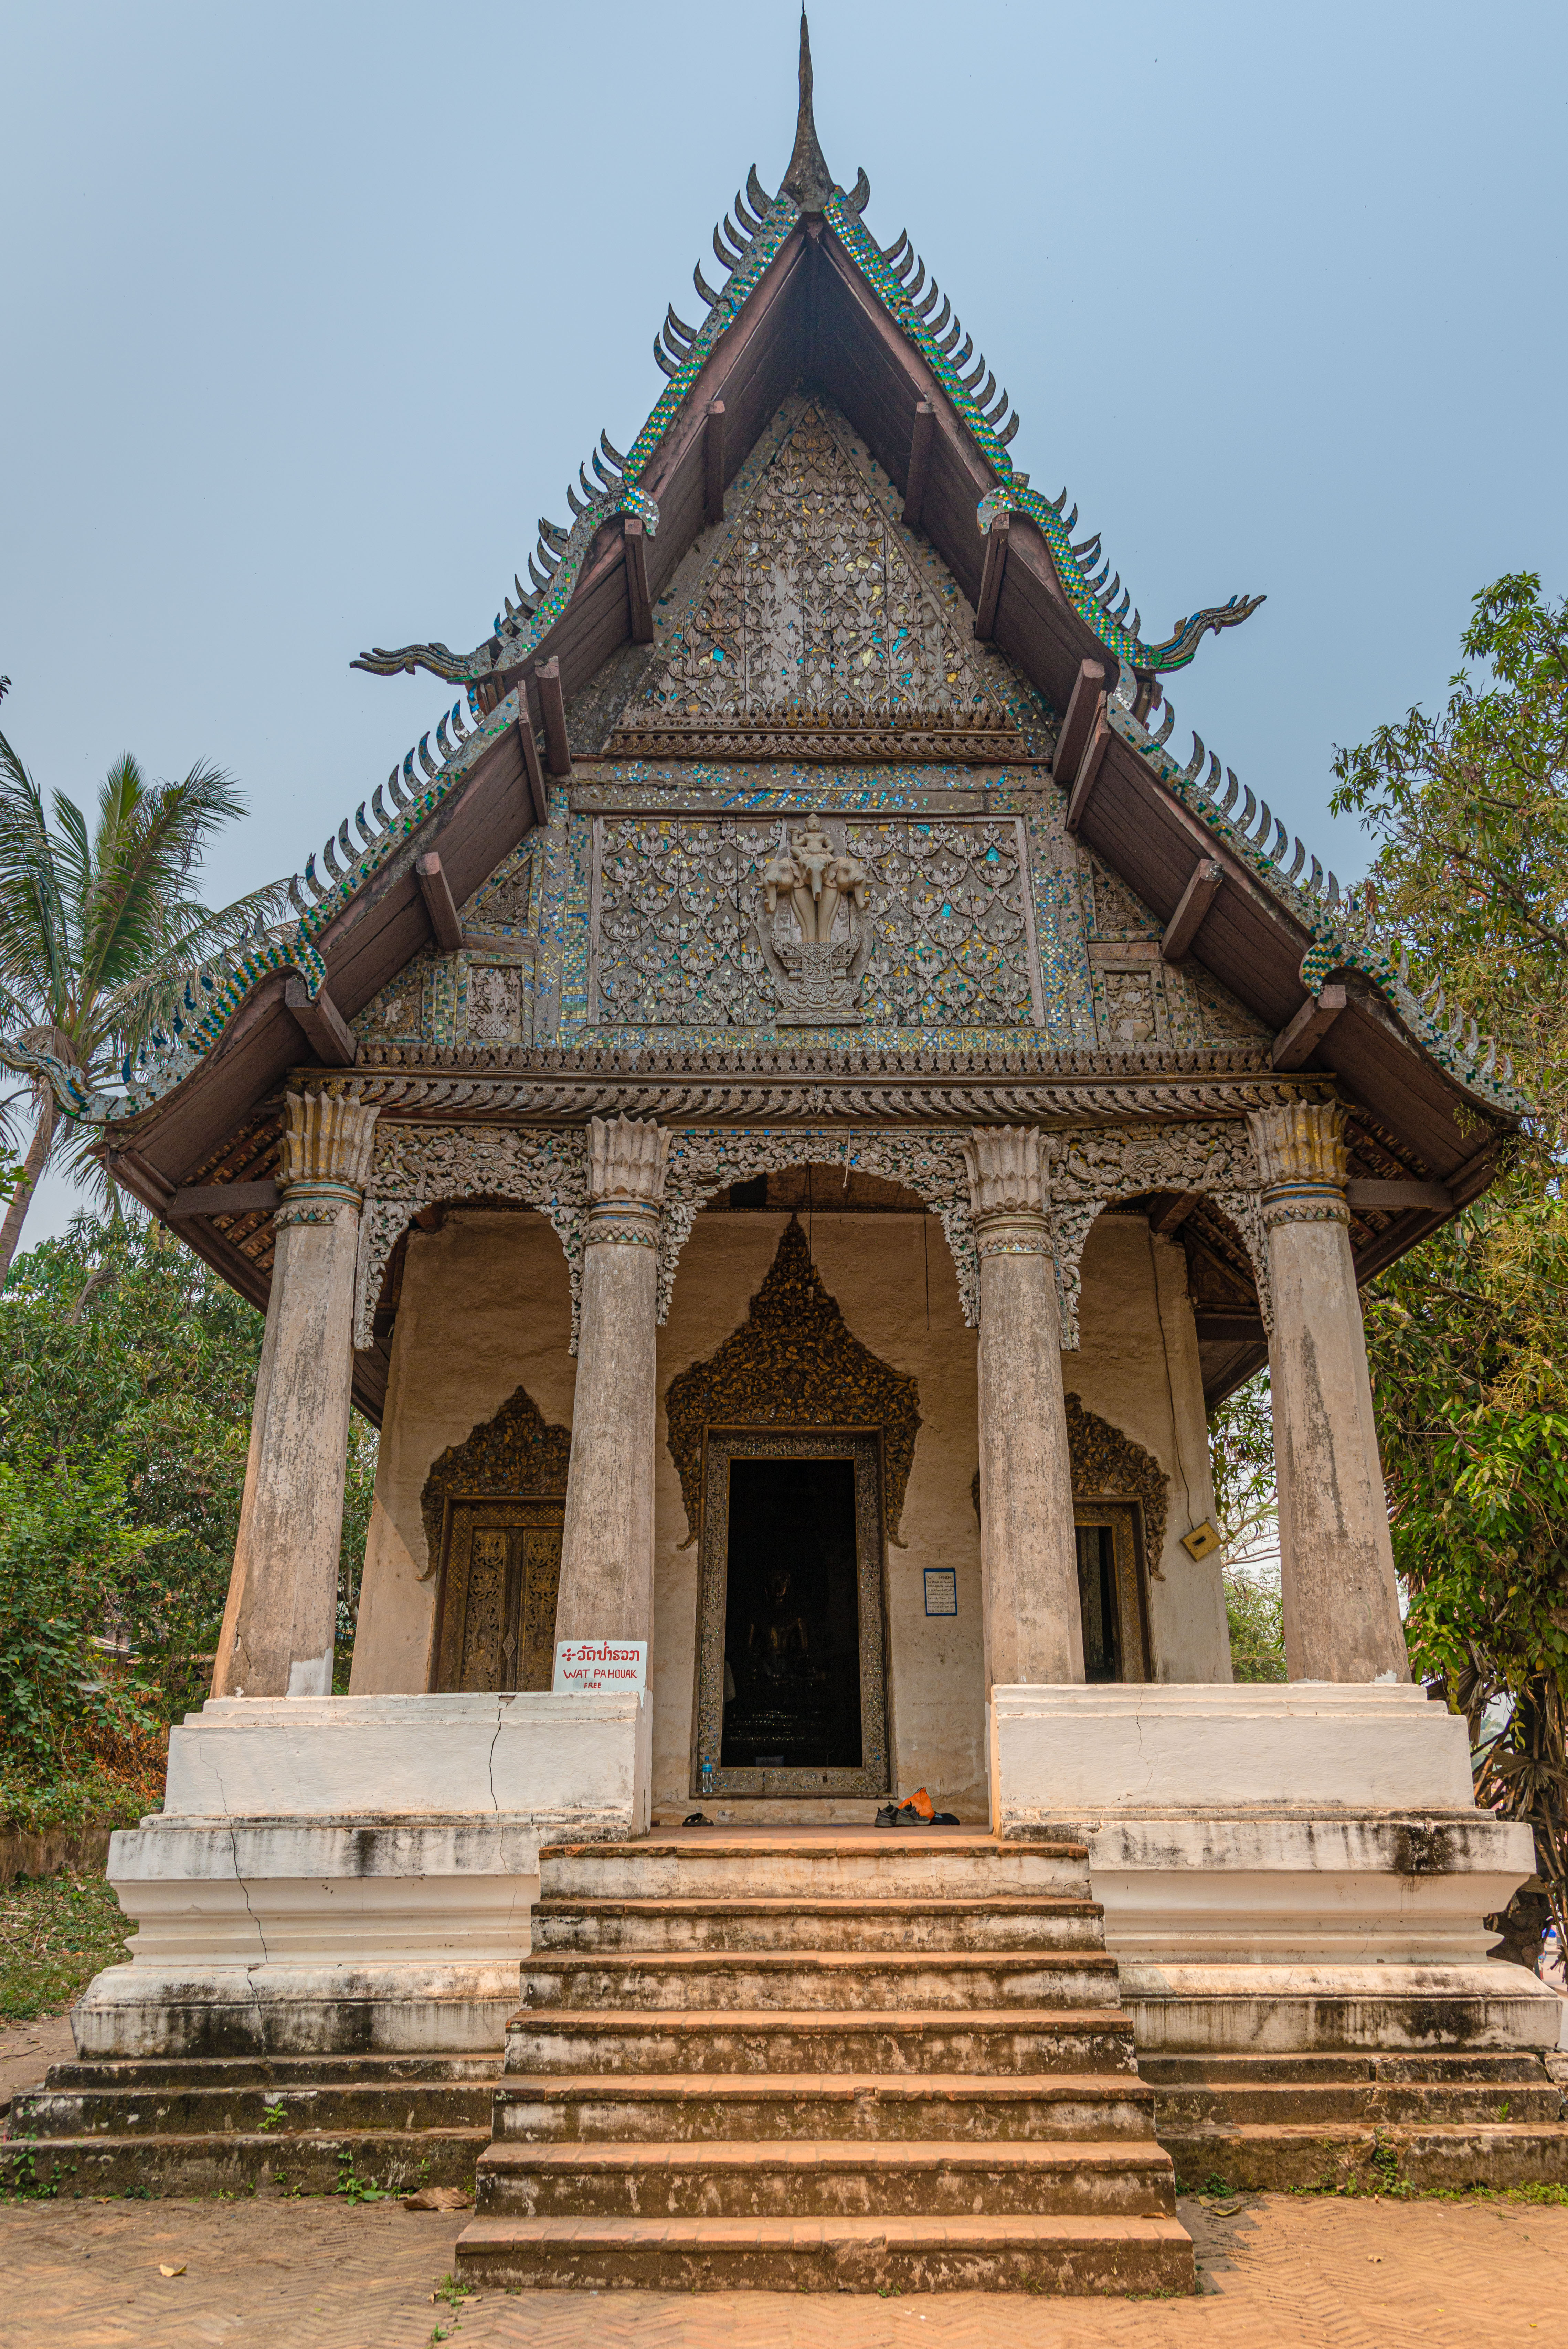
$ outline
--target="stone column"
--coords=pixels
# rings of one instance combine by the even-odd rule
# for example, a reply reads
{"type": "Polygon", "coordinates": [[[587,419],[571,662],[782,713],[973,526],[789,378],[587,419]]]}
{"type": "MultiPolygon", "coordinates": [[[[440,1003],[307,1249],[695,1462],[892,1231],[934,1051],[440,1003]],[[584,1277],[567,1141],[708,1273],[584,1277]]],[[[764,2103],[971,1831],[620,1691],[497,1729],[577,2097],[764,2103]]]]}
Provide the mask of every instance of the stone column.
{"type": "Polygon", "coordinates": [[[624,1118],[589,1121],[589,1203],[582,1272],[577,1364],[556,1621],[556,1640],[650,1638],[652,1619],[657,1327],[659,1244],[669,1134],[656,1126],[624,1118]]]}
{"type": "Polygon", "coordinates": [[[1296,1102],[1249,1114],[1259,1166],[1274,1325],[1270,1348],[1287,1671],[1291,1679],[1363,1683],[1384,1676],[1408,1679],[1359,1301],[1349,1240],[1343,1114],[1336,1105],[1296,1102]]]}
{"type": "Polygon", "coordinates": [[[355,1268],[363,1191],[369,1178],[376,1112],[348,1092],[289,1093],[280,1174],[284,1200],[275,1218],[275,1257],[234,1561],[213,1678],[214,1696],[327,1695],[331,1690],[351,1379],[355,1268]]]}
{"type": "Polygon", "coordinates": [[[1038,1133],[1032,1128],[980,1128],[964,1145],[980,1262],[979,1422],[982,1610],[986,1685],[1079,1682],[1085,1678],[1070,1464],[1063,1386],[1054,1253],[1044,1206],[1038,1133]]]}

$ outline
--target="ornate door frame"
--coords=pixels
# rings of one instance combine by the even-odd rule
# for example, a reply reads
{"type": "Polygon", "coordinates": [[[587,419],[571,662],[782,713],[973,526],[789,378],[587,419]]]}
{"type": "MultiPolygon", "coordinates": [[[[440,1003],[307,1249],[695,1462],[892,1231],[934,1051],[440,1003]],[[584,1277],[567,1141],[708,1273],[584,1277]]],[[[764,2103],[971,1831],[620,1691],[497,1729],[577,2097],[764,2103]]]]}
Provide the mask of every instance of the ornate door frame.
{"type": "Polygon", "coordinates": [[[470,1619],[476,1593],[472,1552],[476,1535],[502,1536],[506,1562],[488,1592],[479,1593],[494,1616],[492,1671],[478,1685],[503,1691],[550,1687],[565,1499],[552,1495],[508,1495],[457,1491],[445,1495],[430,1680],[431,1691],[464,1689],[472,1649],[470,1619]],[[536,1591],[529,1554],[542,1547],[526,1539],[530,1534],[554,1535],[553,1557],[535,1558],[533,1568],[542,1568],[536,1591]]]}
{"type": "Polygon", "coordinates": [[[883,1475],[880,1430],[865,1428],[705,1428],[703,1435],[694,1723],[690,1792],[695,1796],[792,1800],[880,1796],[889,1788],[883,1475]],[[732,1460],[763,1458],[850,1459],[855,1464],[857,1567],[859,1630],[862,1762],[861,1768],[722,1768],[729,1519],[729,1469],[732,1460]],[[711,1775],[703,1783],[703,1756],[712,1761],[711,1775]]]}
{"type": "Polygon", "coordinates": [[[1074,1492],[1075,1526],[1106,1526],[1111,1530],[1121,1650],[1120,1683],[1147,1682],[1153,1678],[1145,1557],[1145,1532],[1141,1503],[1121,1495],[1102,1497],[1074,1492]]]}

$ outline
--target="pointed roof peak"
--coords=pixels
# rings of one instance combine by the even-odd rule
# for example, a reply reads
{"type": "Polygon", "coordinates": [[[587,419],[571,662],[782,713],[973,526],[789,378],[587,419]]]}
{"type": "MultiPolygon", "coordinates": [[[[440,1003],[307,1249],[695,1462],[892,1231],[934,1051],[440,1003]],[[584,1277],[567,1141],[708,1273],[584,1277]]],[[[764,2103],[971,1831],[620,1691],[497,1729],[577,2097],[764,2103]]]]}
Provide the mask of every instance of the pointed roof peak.
{"type": "Polygon", "coordinates": [[[833,177],[820,148],[813,115],[813,75],[807,19],[804,6],[801,14],[799,67],[799,104],[794,147],[782,183],[783,191],[788,193],[805,212],[822,212],[834,188],[833,177]]]}

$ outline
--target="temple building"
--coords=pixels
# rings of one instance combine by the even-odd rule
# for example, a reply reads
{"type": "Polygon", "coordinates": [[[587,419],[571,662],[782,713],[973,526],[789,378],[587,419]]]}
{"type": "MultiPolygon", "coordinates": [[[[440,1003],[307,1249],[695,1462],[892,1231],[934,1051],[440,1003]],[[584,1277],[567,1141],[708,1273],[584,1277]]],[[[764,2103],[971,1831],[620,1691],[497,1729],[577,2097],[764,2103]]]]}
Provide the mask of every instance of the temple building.
{"type": "MultiPolygon", "coordinates": [[[[1169,2165],[1283,2184],[1365,2158],[1387,2079],[1406,2081],[1411,2176],[1560,2175],[1553,1993],[1489,1955],[1484,1923],[1532,1868],[1529,1833],[1474,1809],[1464,1723],[1409,1681],[1357,1288],[1481,1192],[1526,1105],[1474,1025],[1407,983],[1399,945],[1174,713],[1175,676],[1262,600],[1237,595],[1149,633],[1091,525],[1013,465],[1017,415],[947,290],[821,156],[804,47],[798,138],[776,193],[752,171],[654,344],[667,388],[624,453],[603,432],[480,642],[370,651],[359,667],[433,677],[441,714],[293,884],[298,916],[191,988],[179,1028],[106,1098],[51,1071],[120,1183],[267,1316],[242,1518],[211,1703],[173,1733],[165,1811],[116,1842],[111,1874],[139,1934],[78,2010],[80,2078],[49,2127],[102,2167],[119,2066],[232,2067],[229,2152],[202,2137],[166,2175],[234,2177],[285,2143],[245,2106],[391,2075],[503,2087],[464,2261],[513,2282],[1191,2282],[1169,2165]],[[1265,1364],[1272,1390],[1288,1682],[1233,1683],[1206,1418],[1265,1364]],[[656,2086],[691,2068],[756,2098],[691,2158],[691,2201],[622,2200],[559,2115],[587,2075],[656,2086]],[[723,2139],[808,2134],[854,2151],[854,2191],[723,2200],[723,2139]],[[333,1693],[346,1437],[351,1401],[381,1430],[348,1692],[333,1693]],[[946,2095],[944,2124],[823,2120],[833,2075],[946,2095]],[[1247,2095],[1289,2074],[1307,2104],[1250,2135],[1247,2095]],[[875,1824],[919,1788],[955,1827],[875,1824]],[[784,2240],[803,2215],[827,2230],[820,2256],[784,2240]]],[[[403,2121],[385,2123],[382,2171],[421,2150],[403,2121]]]]}

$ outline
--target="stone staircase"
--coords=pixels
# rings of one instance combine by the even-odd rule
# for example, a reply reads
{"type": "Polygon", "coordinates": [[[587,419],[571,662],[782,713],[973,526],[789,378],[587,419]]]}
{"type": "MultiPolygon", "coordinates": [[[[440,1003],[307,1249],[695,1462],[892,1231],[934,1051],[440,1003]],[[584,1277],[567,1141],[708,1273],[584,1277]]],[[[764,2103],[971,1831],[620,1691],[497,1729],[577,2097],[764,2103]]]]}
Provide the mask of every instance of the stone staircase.
{"type": "Polygon", "coordinates": [[[424,2054],[94,2059],[54,2065],[44,2087],[16,2098],[0,2148],[0,2187],[81,2195],[231,2193],[269,2182],[302,2193],[333,2193],[352,2176],[400,2192],[426,2184],[472,2188],[476,2158],[489,2142],[500,2055],[424,2054]]]}
{"type": "Polygon", "coordinates": [[[1170,2292],[1195,2289],[1192,2245],[1175,2216],[1173,2167],[1153,2137],[1153,2095],[1140,2078],[1082,1847],[1012,1844],[938,1830],[923,1835],[693,1836],[548,1849],[495,2111],[494,2139],[478,2162],[475,2217],[458,2241],[459,2275],[510,2287],[858,2289],[977,2288],[1170,2292]]]}
{"type": "Polygon", "coordinates": [[[1144,2054],[1139,2072],[1157,2095],[1157,2130],[1187,2191],[1219,2182],[1236,2189],[1386,2191],[1397,2185],[1423,2192],[1568,2183],[1568,2099],[1538,2053],[1344,2050],[1314,2054],[1144,2054]]]}

